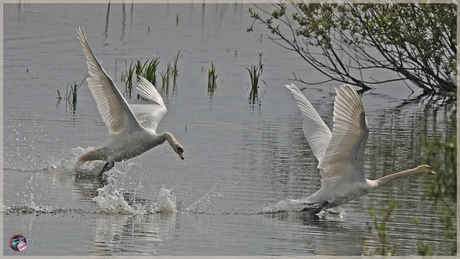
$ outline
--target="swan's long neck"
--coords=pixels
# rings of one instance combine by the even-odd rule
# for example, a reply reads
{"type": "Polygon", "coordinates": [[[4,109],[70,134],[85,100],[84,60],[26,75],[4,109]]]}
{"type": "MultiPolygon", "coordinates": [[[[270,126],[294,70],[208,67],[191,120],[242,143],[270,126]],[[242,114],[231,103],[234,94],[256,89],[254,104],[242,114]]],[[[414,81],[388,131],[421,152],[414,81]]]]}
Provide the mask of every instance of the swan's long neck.
{"type": "Polygon", "coordinates": [[[403,171],[391,174],[372,181],[373,184],[372,185],[373,188],[377,188],[382,186],[393,180],[417,174],[423,173],[424,171],[419,169],[418,167],[416,168],[410,169],[403,171]]]}
{"type": "Polygon", "coordinates": [[[173,135],[169,132],[165,132],[159,135],[161,137],[162,141],[162,142],[167,141],[168,141],[169,144],[173,147],[175,145],[179,144],[178,142],[173,135]]]}

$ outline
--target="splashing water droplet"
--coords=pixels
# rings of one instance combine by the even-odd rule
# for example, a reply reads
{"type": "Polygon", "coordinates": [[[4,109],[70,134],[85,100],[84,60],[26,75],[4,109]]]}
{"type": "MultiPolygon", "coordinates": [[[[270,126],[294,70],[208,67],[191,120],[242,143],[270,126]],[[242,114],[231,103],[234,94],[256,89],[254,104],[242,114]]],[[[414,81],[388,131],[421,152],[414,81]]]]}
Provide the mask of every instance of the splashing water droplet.
{"type": "Polygon", "coordinates": [[[175,195],[172,194],[171,190],[167,189],[164,187],[162,187],[159,192],[158,197],[158,207],[157,212],[166,214],[169,213],[175,213],[177,212],[176,205],[176,199],[175,195]]]}

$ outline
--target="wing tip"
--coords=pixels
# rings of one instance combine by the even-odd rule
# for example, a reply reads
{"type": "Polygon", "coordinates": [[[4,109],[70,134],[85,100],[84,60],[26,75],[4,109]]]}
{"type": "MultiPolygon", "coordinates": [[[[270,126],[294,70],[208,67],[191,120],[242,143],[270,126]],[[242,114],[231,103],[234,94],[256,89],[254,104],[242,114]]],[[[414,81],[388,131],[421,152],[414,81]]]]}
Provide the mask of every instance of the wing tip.
{"type": "Polygon", "coordinates": [[[295,84],[291,83],[292,84],[286,84],[285,87],[291,90],[292,89],[298,89],[298,88],[295,84]]]}

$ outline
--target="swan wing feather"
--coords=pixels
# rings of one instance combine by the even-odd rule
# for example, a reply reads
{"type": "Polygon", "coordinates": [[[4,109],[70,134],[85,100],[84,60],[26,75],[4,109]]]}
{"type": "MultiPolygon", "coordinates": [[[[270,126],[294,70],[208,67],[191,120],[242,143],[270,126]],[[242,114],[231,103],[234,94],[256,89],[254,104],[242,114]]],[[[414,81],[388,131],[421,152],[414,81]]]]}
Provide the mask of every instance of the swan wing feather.
{"type": "Polygon", "coordinates": [[[306,138],[316,158],[321,162],[323,158],[331,138],[331,132],[318,113],[311,104],[308,100],[302,93],[296,85],[292,84],[286,86],[291,92],[299,107],[303,117],[303,131],[306,138]]]}
{"type": "Polygon", "coordinates": [[[360,97],[354,88],[347,84],[345,84],[335,89],[337,94],[335,98],[333,120],[334,122],[331,139],[325,153],[324,158],[319,164],[323,178],[323,185],[341,183],[349,181],[354,182],[365,182],[364,167],[364,153],[369,131],[364,109],[360,97]]]}
{"type": "Polygon", "coordinates": [[[143,127],[153,130],[155,132],[160,122],[164,116],[167,112],[167,109],[161,96],[156,89],[153,84],[140,75],[136,89],[137,93],[149,103],[142,104],[132,104],[131,107],[136,117],[143,127]]]}
{"type": "Polygon", "coordinates": [[[90,77],[87,80],[89,88],[96,102],[98,110],[101,115],[103,120],[108,127],[110,133],[116,136],[139,129],[140,125],[125,99],[117,88],[113,81],[102,67],[89,45],[83,28],[79,27],[77,30],[77,35],[83,47],[87,62],[90,77]]]}

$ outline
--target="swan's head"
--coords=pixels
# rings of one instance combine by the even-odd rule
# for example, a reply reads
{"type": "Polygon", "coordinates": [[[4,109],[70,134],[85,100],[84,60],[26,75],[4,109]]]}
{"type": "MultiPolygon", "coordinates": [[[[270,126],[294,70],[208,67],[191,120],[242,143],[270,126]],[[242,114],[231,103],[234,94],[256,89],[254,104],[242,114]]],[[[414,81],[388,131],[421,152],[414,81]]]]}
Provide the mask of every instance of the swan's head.
{"type": "Polygon", "coordinates": [[[173,150],[177,153],[182,160],[184,160],[184,156],[183,153],[184,151],[181,145],[177,143],[177,144],[172,145],[173,150]]]}
{"type": "Polygon", "coordinates": [[[420,172],[422,173],[433,174],[433,175],[436,174],[429,165],[419,165],[416,169],[420,172]]]}

